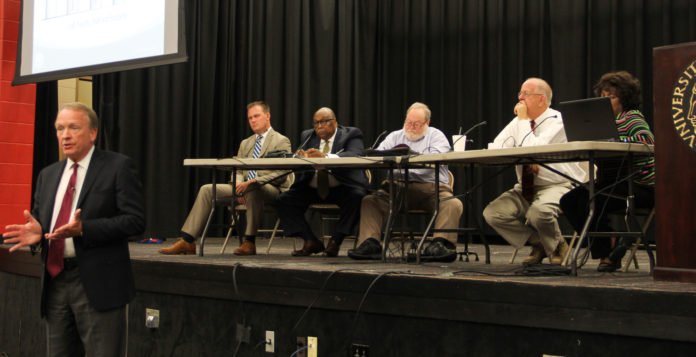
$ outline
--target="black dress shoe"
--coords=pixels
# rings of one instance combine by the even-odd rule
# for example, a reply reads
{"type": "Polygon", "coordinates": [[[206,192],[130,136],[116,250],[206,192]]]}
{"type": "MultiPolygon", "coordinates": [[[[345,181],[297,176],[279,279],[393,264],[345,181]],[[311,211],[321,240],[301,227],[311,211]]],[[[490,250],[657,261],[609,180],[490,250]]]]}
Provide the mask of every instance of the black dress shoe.
{"type": "Polygon", "coordinates": [[[452,248],[452,243],[440,238],[436,238],[424,249],[421,255],[421,261],[426,262],[452,262],[456,260],[456,248],[452,248]]]}
{"type": "Polygon", "coordinates": [[[357,248],[348,250],[348,256],[353,259],[360,260],[381,260],[381,255],[382,249],[380,243],[376,239],[370,238],[360,244],[357,248]]]}
{"type": "Polygon", "coordinates": [[[330,239],[325,249],[324,248],[323,256],[328,257],[335,257],[339,254],[340,246],[335,240],[331,239],[330,239]]]}
{"type": "Polygon", "coordinates": [[[318,240],[305,240],[304,245],[302,249],[293,251],[291,256],[307,256],[324,251],[324,246],[322,242],[318,240]]]}

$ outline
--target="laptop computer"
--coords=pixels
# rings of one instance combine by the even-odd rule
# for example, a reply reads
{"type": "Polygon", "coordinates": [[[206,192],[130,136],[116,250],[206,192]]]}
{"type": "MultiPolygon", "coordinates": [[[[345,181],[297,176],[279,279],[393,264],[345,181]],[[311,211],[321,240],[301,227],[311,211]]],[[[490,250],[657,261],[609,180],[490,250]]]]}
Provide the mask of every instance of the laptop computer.
{"type": "Polygon", "coordinates": [[[606,97],[600,97],[596,98],[592,98],[560,102],[557,108],[562,114],[565,132],[568,141],[619,141],[619,137],[611,104],[610,98],[606,97]]]}

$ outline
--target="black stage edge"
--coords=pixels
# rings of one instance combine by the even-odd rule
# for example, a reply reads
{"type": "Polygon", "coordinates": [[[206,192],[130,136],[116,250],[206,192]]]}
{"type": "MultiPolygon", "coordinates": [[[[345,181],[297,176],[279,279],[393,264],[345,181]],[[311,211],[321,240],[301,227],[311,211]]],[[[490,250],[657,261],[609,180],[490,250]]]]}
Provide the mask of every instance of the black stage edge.
{"type": "MultiPolygon", "coordinates": [[[[596,273],[596,261],[579,271],[579,277],[561,276],[528,277],[512,274],[519,264],[507,264],[510,247],[495,245],[492,265],[474,262],[412,264],[355,262],[345,257],[345,246],[338,258],[291,258],[289,241],[276,244],[270,255],[264,255],[259,243],[259,255],[254,257],[235,257],[229,248],[225,254],[218,254],[221,240],[211,239],[206,247],[206,256],[162,256],[156,252],[161,245],[130,244],[138,295],[129,308],[129,356],[233,356],[237,348],[237,323],[251,327],[249,342],[239,345],[238,356],[288,356],[295,352],[297,336],[318,336],[318,356],[349,356],[352,343],[369,346],[367,356],[612,356],[692,356],[696,347],[696,285],[654,281],[647,271],[647,259],[641,262],[641,270],[610,274],[596,273]],[[145,308],[157,309],[160,313],[160,328],[148,329],[145,325],[145,308]],[[266,353],[262,344],[267,329],[275,332],[275,353],[266,353]],[[293,330],[305,310],[316,299],[314,305],[293,330]],[[324,291],[319,291],[330,276],[324,291]],[[364,297],[360,312],[355,313],[364,297]]],[[[38,310],[40,265],[37,257],[26,251],[9,254],[5,245],[0,250],[0,356],[39,356],[45,354],[45,334],[38,310]]]]}

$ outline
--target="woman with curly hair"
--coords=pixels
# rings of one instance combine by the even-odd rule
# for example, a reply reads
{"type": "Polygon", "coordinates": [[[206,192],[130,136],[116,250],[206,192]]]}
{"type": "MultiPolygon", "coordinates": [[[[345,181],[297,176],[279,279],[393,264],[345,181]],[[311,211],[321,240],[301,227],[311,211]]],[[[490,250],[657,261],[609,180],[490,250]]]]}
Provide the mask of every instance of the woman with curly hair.
{"type": "MultiPolygon", "coordinates": [[[[604,74],[593,88],[596,96],[609,97],[615,117],[615,121],[621,141],[649,144],[654,144],[654,137],[640,109],[641,101],[640,81],[627,71],[618,71],[604,74]]],[[[640,208],[651,208],[654,204],[654,158],[635,159],[633,173],[634,206],[640,208]]],[[[596,185],[596,192],[602,191],[617,196],[628,196],[628,181],[618,182],[628,172],[625,159],[598,162],[596,185]]],[[[591,242],[590,250],[594,259],[601,259],[597,271],[612,272],[621,267],[621,261],[626,251],[626,246],[613,239],[598,237],[591,242]]],[[[560,205],[565,215],[577,232],[581,231],[589,211],[589,191],[582,186],[570,191],[561,198],[560,205]]],[[[595,196],[595,216],[589,227],[590,231],[610,232],[609,218],[606,213],[626,208],[626,200],[600,194],[595,196]]]]}

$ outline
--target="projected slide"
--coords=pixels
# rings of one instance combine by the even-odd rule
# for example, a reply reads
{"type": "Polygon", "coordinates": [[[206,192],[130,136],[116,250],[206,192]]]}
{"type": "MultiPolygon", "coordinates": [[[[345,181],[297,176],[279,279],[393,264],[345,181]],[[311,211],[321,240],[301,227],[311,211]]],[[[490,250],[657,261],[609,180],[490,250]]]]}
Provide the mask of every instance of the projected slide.
{"type": "Polygon", "coordinates": [[[165,0],[34,0],[33,33],[33,56],[31,61],[32,73],[40,73],[58,70],[168,54],[177,51],[176,46],[168,50],[165,45],[165,0]]]}

